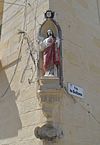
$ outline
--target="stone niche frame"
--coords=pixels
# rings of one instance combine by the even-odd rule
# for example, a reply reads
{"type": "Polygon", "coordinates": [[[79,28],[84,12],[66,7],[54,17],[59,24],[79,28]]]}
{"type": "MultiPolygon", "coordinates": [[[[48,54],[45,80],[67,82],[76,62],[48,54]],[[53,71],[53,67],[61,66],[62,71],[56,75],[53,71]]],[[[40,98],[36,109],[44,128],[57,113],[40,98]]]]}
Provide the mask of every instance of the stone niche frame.
{"type": "MultiPolygon", "coordinates": [[[[53,31],[55,37],[59,37],[61,41],[60,42],[60,57],[61,63],[59,67],[59,77],[61,88],[63,85],[63,73],[62,69],[63,71],[62,66],[62,32],[60,27],[57,23],[53,18],[54,18],[54,12],[50,11],[52,10],[47,10],[49,11],[46,11],[45,16],[46,19],[41,26],[39,30],[38,36],[38,40],[40,43],[40,41],[45,39],[47,35],[47,30],[50,29],[53,31]],[[49,16],[47,15],[49,12],[49,16]]],[[[43,59],[43,53],[41,52],[39,52],[39,56],[38,67],[39,71],[38,69],[38,75],[40,79],[43,75],[42,65],[43,59]]]]}

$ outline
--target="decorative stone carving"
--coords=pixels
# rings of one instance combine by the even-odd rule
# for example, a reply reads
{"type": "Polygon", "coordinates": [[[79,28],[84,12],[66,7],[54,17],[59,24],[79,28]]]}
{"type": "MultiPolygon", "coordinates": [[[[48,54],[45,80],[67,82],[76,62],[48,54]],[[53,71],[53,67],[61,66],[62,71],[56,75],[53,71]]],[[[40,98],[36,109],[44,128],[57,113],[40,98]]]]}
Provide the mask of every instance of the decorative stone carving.
{"type": "Polygon", "coordinates": [[[54,109],[60,105],[61,98],[62,100],[63,98],[63,88],[61,88],[61,86],[59,84],[59,78],[55,77],[42,77],[39,81],[38,95],[39,101],[40,99],[40,104],[42,108],[44,114],[47,118],[48,119],[52,118],[53,116],[53,112],[56,110],[54,109]]]}
{"type": "Polygon", "coordinates": [[[36,127],[34,131],[36,137],[43,140],[53,141],[53,140],[61,138],[63,135],[63,131],[56,127],[50,123],[48,123],[46,124],[41,127],[36,127]]]}

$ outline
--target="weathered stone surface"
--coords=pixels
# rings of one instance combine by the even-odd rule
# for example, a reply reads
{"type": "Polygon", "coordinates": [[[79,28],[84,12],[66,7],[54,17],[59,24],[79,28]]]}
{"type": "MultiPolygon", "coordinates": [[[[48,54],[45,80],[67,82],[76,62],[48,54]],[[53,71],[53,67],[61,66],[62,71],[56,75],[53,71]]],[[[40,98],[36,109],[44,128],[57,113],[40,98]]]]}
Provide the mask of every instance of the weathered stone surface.
{"type": "MultiPolygon", "coordinates": [[[[48,142],[42,142],[35,137],[33,132],[36,126],[42,126],[46,120],[43,114],[41,106],[39,105],[40,101],[36,96],[37,88],[36,79],[36,73],[30,85],[27,80],[32,77],[32,71],[31,66],[35,70],[32,60],[29,63],[23,78],[22,82],[20,81],[24,70],[27,64],[27,59],[29,54],[27,51],[28,45],[25,39],[22,49],[21,55],[21,59],[19,62],[18,67],[13,80],[9,87],[9,83],[13,75],[19,50],[18,48],[20,40],[20,35],[18,35],[19,30],[25,30],[30,38],[30,39],[34,44],[34,48],[38,49],[37,41],[38,31],[39,28],[44,21],[44,14],[46,10],[50,9],[55,11],[55,19],[60,26],[62,31],[62,53],[63,71],[63,75],[64,83],[70,82],[82,86],[85,91],[85,100],[80,100],[81,105],[74,100],[71,96],[66,93],[64,97],[60,101],[60,105],[58,105],[53,113],[54,122],[58,123],[63,128],[64,134],[64,139],[52,144],[59,145],[100,145],[100,124],[99,126],[100,119],[100,66],[100,23],[100,1],[88,0],[45,0],[34,1],[30,0],[27,6],[27,14],[24,13],[25,7],[22,5],[26,5],[25,4],[24,0],[7,0],[8,3],[4,3],[4,7],[2,23],[2,33],[0,43],[0,109],[0,145],[47,145],[52,143],[48,142]],[[92,118],[94,117],[87,111],[90,111],[97,118],[92,118]],[[6,93],[5,92],[7,88],[9,88],[6,93]],[[9,3],[15,3],[13,4],[7,4],[9,3]],[[58,116],[56,115],[58,111],[58,116]]],[[[48,99],[49,93],[42,92],[42,96],[43,105],[47,105],[49,103],[55,102],[56,105],[58,100],[53,97],[50,99],[48,99]]],[[[52,87],[55,87],[53,95],[60,92],[56,90],[57,85],[53,84],[52,87]]],[[[0,16],[2,13],[2,6],[0,2],[0,16]]],[[[48,85],[48,89],[51,87],[48,85]]]]}

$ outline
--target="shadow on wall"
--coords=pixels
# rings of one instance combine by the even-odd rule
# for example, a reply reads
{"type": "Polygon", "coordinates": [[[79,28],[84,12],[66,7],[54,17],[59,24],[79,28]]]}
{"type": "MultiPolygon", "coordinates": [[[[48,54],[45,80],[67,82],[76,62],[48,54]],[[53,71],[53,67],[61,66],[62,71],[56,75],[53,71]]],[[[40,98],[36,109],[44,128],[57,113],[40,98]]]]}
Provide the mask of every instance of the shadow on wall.
{"type": "Polygon", "coordinates": [[[14,137],[18,135],[18,130],[22,128],[21,120],[20,119],[18,109],[16,103],[17,96],[15,96],[15,92],[10,89],[12,88],[9,88],[9,89],[3,99],[3,96],[1,99],[2,94],[4,93],[6,89],[9,84],[9,82],[8,82],[6,74],[4,70],[2,70],[2,67],[0,63],[0,70],[1,68],[0,75],[0,139],[2,139],[14,137]]]}

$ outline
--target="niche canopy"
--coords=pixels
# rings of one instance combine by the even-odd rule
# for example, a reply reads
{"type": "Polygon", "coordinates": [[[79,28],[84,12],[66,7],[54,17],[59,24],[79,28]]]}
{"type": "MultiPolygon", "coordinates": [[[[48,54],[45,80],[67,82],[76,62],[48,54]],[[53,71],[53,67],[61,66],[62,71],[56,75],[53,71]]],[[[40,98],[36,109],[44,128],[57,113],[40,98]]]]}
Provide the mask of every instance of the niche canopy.
{"type": "Polygon", "coordinates": [[[47,30],[50,29],[53,31],[55,37],[60,37],[60,28],[57,24],[55,20],[53,19],[54,17],[55,12],[51,11],[52,10],[47,10],[44,14],[45,19],[46,19],[41,26],[39,30],[39,35],[38,33],[39,38],[38,36],[39,41],[41,41],[41,39],[45,39],[47,36],[47,30]]]}

